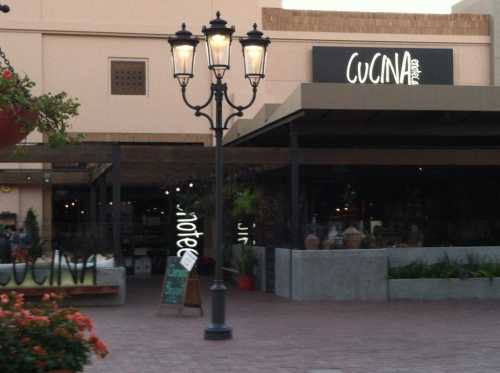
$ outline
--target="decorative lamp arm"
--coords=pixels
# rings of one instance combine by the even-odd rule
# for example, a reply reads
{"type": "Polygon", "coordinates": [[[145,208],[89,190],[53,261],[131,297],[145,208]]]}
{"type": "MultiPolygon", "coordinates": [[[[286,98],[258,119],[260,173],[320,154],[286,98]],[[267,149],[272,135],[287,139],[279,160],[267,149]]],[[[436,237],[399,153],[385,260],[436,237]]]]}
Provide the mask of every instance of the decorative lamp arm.
{"type": "Polygon", "coordinates": [[[212,86],[210,95],[207,101],[202,105],[192,105],[189,101],[186,94],[186,87],[182,85],[181,91],[182,89],[182,97],[185,104],[191,109],[195,111],[195,116],[198,117],[205,117],[209,122],[210,126],[213,130],[214,124],[212,118],[207,114],[201,111],[210,105],[213,100],[215,92],[215,91],[212,86]]]}
{"type": "Polygon", "coordinates": [[[228,117],[225,121],[223,129],[227,129],[229,124],[230,120],[235,117],[242,117],[243,115],[243,111],[251,107],[254,103],[256,99],[257,95],[257,87],[253,87],[252,90],[252,97],[250,101],[247,105],[241,106],[235,105],[229,98],[226,87],[225,86],[224,92],[224,96],[226,101],[229,105],[231,107],[236,110],[236,112],[228,116],[228,117]]]}
{"type": "Polygon", "coordinates": [[[225,87],[224,91],[224,95],[225,99],[229,105],[229,106],[238,111],[241,112],[247,109],[252,106],[256,99],[257,93],[257,87],[253,87],[252,90],[252,97],[250,101],[247,105],[241,106],[235,105],[230,99],[227,93],[227,87],[225,87]]]}

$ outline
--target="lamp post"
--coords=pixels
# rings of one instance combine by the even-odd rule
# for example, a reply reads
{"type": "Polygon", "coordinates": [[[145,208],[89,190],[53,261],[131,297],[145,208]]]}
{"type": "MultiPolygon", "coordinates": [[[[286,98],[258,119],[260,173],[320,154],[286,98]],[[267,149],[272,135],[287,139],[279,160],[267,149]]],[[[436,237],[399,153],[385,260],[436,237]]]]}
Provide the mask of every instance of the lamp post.
{"type": "Polygon", "coordinates": [[[217,11],[217,18],[211,21],[209,26],[202,29],[206,46],[208,58],[208,68],[213,72],[215,80],[211,85],[209,99],[201,105],[193,105],[187,100],[186,90],[190,79],[194,77],[194,63],[196,48],[200,41],[186,29],[186,25],[182,23],[182,29],[176,33],[174,37],[168,39],[172,51],[174,78],[179,82],[185,104],[194,111],[195,116],[206,118],[215,134],[216,160],[215,170],[216,178],[215,194],[216,242],[216,267],[215,280],[210,289],[212,294],[211,324],[205,331],[205,340],[224,340],[232,338],[232,329],[226,325],[225,316],[225,290],[222,274],[223,248],[223,180],[224,176],[223,153],[223,134],[232,118],[243,116],[243,112],[251,106],[255,101],[260,80],[264,78],[267,52],[267,48],[270,43],[269,38],[264,38],[262,32],[258,31],[256,23],[251,31],[247,33],[247,37],[240,39],[244,58],[245,77],[249,80],[252,90],[252,98],[246,106],[235,105],[229,98],[227,91],[227,84],[222,81],[226,71],[230,69],[230,57],[231,45],[235,28],[227,26],[227,22],[221,18],[221,14],[217,11]],[[224,100],[235,111],[224,120],[223,115],[223,106],[224,100]],[[209,115],[202,111],[210,105],[215,99],[215,120],[209,115]]]}

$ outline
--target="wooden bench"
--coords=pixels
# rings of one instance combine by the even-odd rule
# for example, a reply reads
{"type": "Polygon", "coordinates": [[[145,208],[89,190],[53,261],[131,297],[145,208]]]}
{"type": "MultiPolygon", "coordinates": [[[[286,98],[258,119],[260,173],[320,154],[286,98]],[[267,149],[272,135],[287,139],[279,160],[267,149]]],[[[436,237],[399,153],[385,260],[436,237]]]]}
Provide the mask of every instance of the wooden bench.
{"type": "Polygon", "coordinates": [[[19,293],[25,294],[25,296],[42,296],[46,293],[51,293],[62,294],[66,296],[87,295],[118,295],[120,290],[119,286],[76,286],[74,287],[47,287],[25,288],[0,288],[0,293],[4,292],[15,291],[19,293]]]}

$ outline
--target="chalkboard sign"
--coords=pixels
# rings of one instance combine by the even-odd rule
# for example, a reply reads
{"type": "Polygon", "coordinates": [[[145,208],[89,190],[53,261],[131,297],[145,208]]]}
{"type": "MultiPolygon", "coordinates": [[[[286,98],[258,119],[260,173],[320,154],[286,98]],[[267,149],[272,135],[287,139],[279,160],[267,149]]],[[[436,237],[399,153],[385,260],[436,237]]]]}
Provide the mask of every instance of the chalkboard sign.
{"type": "Polygon", "coordinates": [[[187,282],[190,274],[180,263],[180,258],[174,257],[169,257],[164,281],[162,289],[161,303],[168,305],[176,305],[183,306],[185,297],[187,282]]]}

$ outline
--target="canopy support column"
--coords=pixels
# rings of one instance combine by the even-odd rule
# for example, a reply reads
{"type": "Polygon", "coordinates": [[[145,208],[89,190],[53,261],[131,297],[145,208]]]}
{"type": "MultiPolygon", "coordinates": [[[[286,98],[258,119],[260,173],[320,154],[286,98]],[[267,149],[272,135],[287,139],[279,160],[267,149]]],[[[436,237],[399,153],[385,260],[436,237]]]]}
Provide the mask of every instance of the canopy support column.
{"type": "Polygon", "coordinates": [[[121,242],[121,149],[119,144],[114,144],[112,151],[112,186],[113,190],[112,213],[112,237],[113,251],[116,265],[121,267],[124,263],[121,242]]]}
{"type": "Polygon", "coordinates": [[[289,262],[289,295],[290,299],[293,299],[293,250],[298,250],[300,247],[300,234],[299,211],[300,178],[299,147],[298,135],[294,128],[293,122],[290,128],[290,142],[289,146],[290,152],[290,184],[291,188],[290,192],[291,212],[291,242],[289,262]]]}
{"type": "MultiPolygon", "coordinates": [[[[89,210],[89,226],[94,246],[96,246],[97,242],[98,235],[97,228],[97,187],[95,183],[91,183],[90,187],[89,210]]],[[[92,248],[96,250],[96,247],[92,248]]]]}

